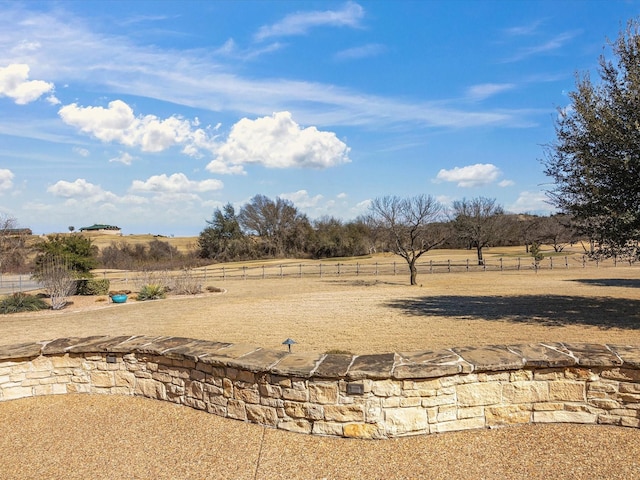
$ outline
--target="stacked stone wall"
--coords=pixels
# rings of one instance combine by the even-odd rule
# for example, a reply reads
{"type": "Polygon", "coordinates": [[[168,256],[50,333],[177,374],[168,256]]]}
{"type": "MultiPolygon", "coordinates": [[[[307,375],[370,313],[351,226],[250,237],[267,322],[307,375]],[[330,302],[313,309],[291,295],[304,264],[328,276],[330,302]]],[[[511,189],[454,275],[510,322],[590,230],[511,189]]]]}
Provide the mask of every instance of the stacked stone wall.
{"type": "Polygon", "coordinates": [[[254,347],[171,337],[138,337],[89,337],[0,347],[0,401],[44,395],[69,394],[112,394],[138,396],[176,403],[224,417],[300,433],[375,439],[532,423],[580,423],[640,427],[640,348],[628,346],[562,344],[467,348],[438,351],[356,356],[287,353],[254,347]]]}

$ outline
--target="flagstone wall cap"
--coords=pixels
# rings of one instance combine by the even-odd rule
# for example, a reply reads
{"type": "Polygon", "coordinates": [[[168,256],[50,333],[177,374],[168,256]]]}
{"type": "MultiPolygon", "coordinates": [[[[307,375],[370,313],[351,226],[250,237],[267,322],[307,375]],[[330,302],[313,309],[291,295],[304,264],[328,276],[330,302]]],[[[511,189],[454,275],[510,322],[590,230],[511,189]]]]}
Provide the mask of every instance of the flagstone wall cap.
{"type": "Polygon", "coordinates": [[[621,367],[640,370],[640,346],[548,342],[532,344],[465,347],[428,351],[359,355],[343,354],[325,354],[301,351],[289,353],[285,347],[281,350],[267,349],[247,344],[234,344],[181,337],[159,336],[114,336],[65,337],[47,341],[0,346],[0,360],[31,358],[44,355],[107,353],[130,354],[148,354],[195,361],[251,371],[308,378],[344,378],[350,381],[365,379],[407,379],[434,378],[462,373],[507,371],[525,368],[546,368],[575,366],[621,367]]]}

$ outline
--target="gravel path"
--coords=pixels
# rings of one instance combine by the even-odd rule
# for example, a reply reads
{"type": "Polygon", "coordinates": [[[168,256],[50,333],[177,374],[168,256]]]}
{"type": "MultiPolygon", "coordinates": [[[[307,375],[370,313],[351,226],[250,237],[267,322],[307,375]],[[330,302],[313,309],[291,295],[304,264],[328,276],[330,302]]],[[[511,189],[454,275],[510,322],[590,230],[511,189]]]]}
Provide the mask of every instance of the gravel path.
{"type": "Polygon", "coordinates": [[[147,399],[112,396],[69,395],[26,399],[0,403],[0,475],[3,480],[44,478],[51,479],[235,479],[239,480],[312,479],[502,479],[631,479],[640,477],[640,431],[618,427],[565,425],[524,426],[490,430],[461,432],[383,441],[365,441],[316,437],[280,431],[222,418],[187,408],[147,399]]]}

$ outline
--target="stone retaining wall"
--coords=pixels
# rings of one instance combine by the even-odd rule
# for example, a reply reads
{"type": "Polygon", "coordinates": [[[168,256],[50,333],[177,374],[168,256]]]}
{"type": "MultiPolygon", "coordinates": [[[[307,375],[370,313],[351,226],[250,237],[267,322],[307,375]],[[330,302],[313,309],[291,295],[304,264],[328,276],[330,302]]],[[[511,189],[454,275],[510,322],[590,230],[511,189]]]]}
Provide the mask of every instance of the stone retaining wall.
{"type": "Polygon", "coordinates": [[[43,395],[77,393],[134,395],[173,402],[225,417],[297,432],[359,438],[387,438],[517,424],[566,422],[640,427],[640,347],[607,345],[551,343],[530,345],[457,348],[448,350],[359,356],[330,354],[300,353],[262,349],[251,345],[222,343],[182,338],[137,336],[101,337],[66,338],[45,342],[0,346],[0,401],[43,395]]]}

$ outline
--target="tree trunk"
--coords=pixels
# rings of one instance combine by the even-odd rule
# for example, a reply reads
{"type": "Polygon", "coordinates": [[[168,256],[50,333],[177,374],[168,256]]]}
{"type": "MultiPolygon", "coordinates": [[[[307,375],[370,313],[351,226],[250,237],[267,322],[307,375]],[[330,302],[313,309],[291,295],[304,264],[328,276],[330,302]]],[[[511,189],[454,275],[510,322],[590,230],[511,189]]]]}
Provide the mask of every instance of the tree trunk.
{"type": "Polygon", "coordinates": [[[480,246],[477,247],[477,251],[478,265],[480,266],[484,265],[484,261],[482,251],[482,247],[480,246]]]}
{"type": "Polygon", "coordinates": [[[415,260],[410,262],[409,261],[410,275],[410,283],[412,286],[417,285],[417,279],[416,281],[417,275],[417,268],[415,264],[415,260]]]}

